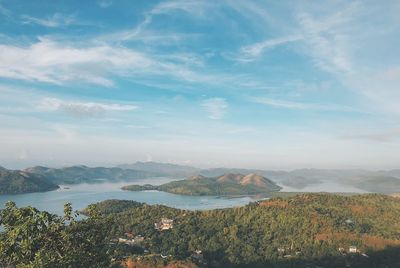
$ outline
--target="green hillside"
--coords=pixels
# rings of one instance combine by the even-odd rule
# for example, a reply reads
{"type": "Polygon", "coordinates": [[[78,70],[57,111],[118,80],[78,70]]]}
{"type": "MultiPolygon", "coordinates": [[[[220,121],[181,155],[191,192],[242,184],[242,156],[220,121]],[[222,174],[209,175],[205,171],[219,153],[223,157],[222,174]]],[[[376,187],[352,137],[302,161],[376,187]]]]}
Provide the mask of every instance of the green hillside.
{"type": "Polygon", "coordinates": [[[273,182],[264,177],[254,174],[243,175],[239,174],[226,174],[222,176],[213,178],[208,178],[201,176],[194,176],[184,180],[175,181],[160,185],[161,186],[145,185],[132,185],[123,187],[122,189],[132,191],[155,190],[163,191],[176,194],[189,195],[213,195],[217,196],[230,195],[244,195],[266,193],[280,190],[280,187],[273,182]]]}
{"type": "Polygon", "coordinates": [[[115,168],[95,167],[89,167],[82,165],[78,166],[74,166],[62,168],[51,168],[39,166],[29,168],[24,171],[32,173],[41,175],[56,183],[61,184],[92,183],[102,181],[116,182],[121,181],[132,181],[138,179],[149,177],[155,175],[150,172],[140,171],[128,169],[115,168]]]}
{"type": "Polygon", "coordinates": [[[350,196],[342,196],[327,194],[303,194],[287,198],[275,198],[267,201],[257,202],[243,207],[205,211],[189,211],[170,208],[163,206],[151,206],[134,202],[130,205],[123,203],[125,210],[121,211],[118,201],[108,201],[97,204],[97,208],[111,219],[109,231],[112,236],[121,236],[127,231],[145,236],[145,246],[152,253],[160,253],[173,256],[174,260],[188,260],[195,250],[202,250],[206,266],[219,267],[369,267],[400,267],[400,227],[398,219],[400,218],[400,199],[374,194],[350,196]],[[160,232],[154,229],[154,223],[163,218],[174,219],[174,228],[160,232]],[[350,247],[355,247],[357,252],[349,253],[350,247]]]}
{"type": "Polygon", "coordinates": [[[32,207],[18,208],[12,203],[8,203],[3,211],[0,211],[0,221],[5,231],[0,234],[0,267],[183,267],[274,267],[278,268],[303,267],[323,267],[327,268],[346,267],[370,268],[400,267],[400,199],[384,195],[372,194],[349,196],[342,196],[330,194],[302,194],[285,198],[276,198],[257,202],[241,207],[203,211],[192,211],[176,209],[158,205],[149,205],[132,201],[108,200],[88,207],[84,212],[88,217],[76,222],[69,204],[65,206],[65,216],[61,217],[38,211],[32,207]],[[162,230],[156,228],[162,219],[173,224],[162,230]],[[130,238],[141,239],[132,245],[127,245],[123,241],[130,238]]]}
{"type": "Polygon", "coordinates": [[[41,192],[54,190],[60,187],[44,177],[40,175],[29,173],[24,171],[14,170],[8,170],[0,167],[0,194],[16,194],[36,192],[41,192]]]}

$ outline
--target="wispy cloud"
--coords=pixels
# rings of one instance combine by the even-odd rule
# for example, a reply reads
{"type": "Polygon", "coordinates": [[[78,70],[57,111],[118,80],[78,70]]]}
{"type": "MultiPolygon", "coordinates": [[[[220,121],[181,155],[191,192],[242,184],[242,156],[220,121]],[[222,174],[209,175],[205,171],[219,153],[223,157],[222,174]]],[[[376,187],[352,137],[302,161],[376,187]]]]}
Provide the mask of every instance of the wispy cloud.
{"type": "Polygon", "coordinates": [[[11,17],[12,13],[9,9],[5,8],[1,3],[0,1],[0,14],[1,14],[7,17],[11,17]]]}
{"type": "Polygon", "coordinates": [[[268,49],[272,49],[278,46],[284,45],[289,43],[298,41],[303,40],[304,37],[301,35],[291,35],[289,36],[276,38],[272,39],[268,39],[261,42],[256,43],[242,47],[239,56],[235,58],[236,60],[244,62],[248,62],[253,61],[257,59],[268,49]]]}
{"type": "Polygon", "coordinates": [[[36,24],[47,27],[54,28],[54,27],[67,26],[72,24],[76,22],[75,16],[73,15],[66,15],[58,13],[55,13],[55,14],[49,17],[45,18],[38,18],[27,15],[21,15],[22,22],[26,24],[36,24]]]}
{"type": "MultiPolygon", "coordinates": [[[[118,41],[131,40],[137,38],[144,42],[157,43],[173,41],[177,42],[192,35],[178,32],[166,33],[161,33],[144,30],[148,25],[152,23],[153,17],[162,14],[172,15],[176,12],[190,14],[194,16],[203,16],[208,4],[192,1],[166,1],[156,5],[144,14],[144,19],[132,30],[111,33],[107,36],[96,36],[84,43],[73,42],[66,40],[58,41],[53,37],[38,37],[39,41],[23,45],[11,41],[0,45],[0,77],[35,82],[41,82],[59,85],[81,82],[108,87],[113,87],[117,77],[132,78],[139,82],[153,81],[155,77],[166,77],[175,82],[179,81],[188,84],[196,83],[207,84],[220,84],[227,80],[229,76],[208,72],[204,67],[203,55],[185,52],[167,53],[150,51],[128,45],[124,46],[118,41]]],[[[38,24],[48,27],[57,27],[69,24],[76,23],[73,16],[64,16],[57,13],[51,17],[44,19],[23,15],[24,22],[38,24]]]]}
{"type": "Polygon", "coordinates": [[[60,99],[54,98],[44,98],[37,106],[38,109],[45,111],[61,111],[69,114],[74,116],[83,117],[92,117],[101,115],[109,111],[131,111],[139,108],[135,105],[131,105],[110,103],[86,102],[82,102],[66,101],[60,99]]]}
{"type": "Polygon", "coordinates": [[[109,7],[114,3],[110,0],[102,0],[98,2],[99,6],[102,8],[107,8],[109,7]]]}
{"type": "Polygon", "coordinates": [[[225,99],[221,98],[212,98],[204,100],[201,104],[201,105],[206,112],[209,113],[209,118],[214,119],[222,119],[228,107],[228,104],[225,99]]]}
{"type": "Polygon", "coordinates": [[[198,59],[182,56],[177,58],[169,59],[162,56],[158,58],[135,50],[119,46],[113,46],[106,44],[95,44],[84,47],[74,46],[64,44],[45,38],[41,38],[38,42],[25,47],[10,45],[0,45],[0,77],[45,82],[61,85],[70,82],[80,81],[110,87],[115,83],[108,76],[115,75],[126,77],[142,77],[147,75],[160,76],[167,76],[188,82],[203,82],[218,81],[217,77],[212,75],[199,73],[191,69],[192,66],[188,66],[188,61],[198,63],[198,59]]]}
{"type": "Polygon", "coordinates": [[[302,110],[306,110],[329,111],[333,111],[354,112],[360,112],[360,111],[348,106],[337,105],[327,104],[314,103],[302,102],[289,101],[280,99],[276,99],[264,97],[259,97],[250,99],[254,102],[266,105],[273,107],[287,109],[302,110]]]}
{"type": "Polygon", "coordinates": [[[301,12],[296,16],[300,26],[300,30],[304,36],[304,40],[308,47],[306,52],[312,57],[317,66],[318,66],[324,70],[334,73],[341,72],[353,72],[353,67],[351,63],[350,52],[350,44],[354,34],[359,34],[351,24],[359,11],[360,7],[358,2],[352,2],[352,3],[339,10],[321,18],[310,14],[306,12],[301,12]]]}
{"type": "Polygon", "coordinates": [[[137,25],[131,29],[124,30],[109,34],[100,38],[110,41],[116,41],[121,42],[135,40],[146,41],[146,40],[150,41],[155,40],[161,41],[165,40],[174,41],[179,41],[183,39],[191,36],[195,36],[195,34],[186,34],[174,32],[175,33],[161,33],[148,31],[146,28],[153,22],[153,17],[164,14],[170,15],[175,12],[183,12],[192,16],[198,17],[202,17],[206,14],[205,10],[210,7],[206,2],[196,1],[183,1],[179,0],[177,1],[170,1],[162,2],[156,5],[144,14],[144,19],[137,25]]]}

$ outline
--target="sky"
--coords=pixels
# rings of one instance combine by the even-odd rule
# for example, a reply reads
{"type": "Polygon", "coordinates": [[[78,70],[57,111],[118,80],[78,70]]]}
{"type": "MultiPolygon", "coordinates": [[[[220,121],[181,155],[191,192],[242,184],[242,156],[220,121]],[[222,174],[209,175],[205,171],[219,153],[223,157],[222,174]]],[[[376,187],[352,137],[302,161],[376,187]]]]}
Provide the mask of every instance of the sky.
{"type": "Polygon", "coordinates": [[[49,1],[0,0],[0,165],[9,168],[22,168],[35,165],[59,167],[80,164],[92,166],[110,166],[138,161],[156,161],[204,167],[229,167],[279,169],[312,168],[347,168],[384,169],[400,168],[400,16],[400,1],[243,1],[239,0],[169,1],[110,0],[88,1],[49,1]]]}

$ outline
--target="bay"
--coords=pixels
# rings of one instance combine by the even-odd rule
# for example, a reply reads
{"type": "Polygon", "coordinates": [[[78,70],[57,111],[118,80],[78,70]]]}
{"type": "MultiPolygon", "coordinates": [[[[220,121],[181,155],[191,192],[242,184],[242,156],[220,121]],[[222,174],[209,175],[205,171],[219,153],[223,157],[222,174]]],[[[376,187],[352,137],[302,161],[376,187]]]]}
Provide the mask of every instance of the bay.
{"type": "Polygon", "coordinates": [[[110,199],[132,200],[149,204],[159,204],[182,209],[195,210],[202,210],[242,206],[260,199],[260,197],[228,197],[206,196],[186,196],[157,191],[144,191],[140,192],[124,191],[120,189],[123,186],[131,184],[143,184],[147,183],[157,185],[171,181],[173,179],[165,178],[153,178],[140,181],[115,183],[103,182],[87,184],[65,185],[61,185],[59,189],[54,191],[12,195],[0,195],[0,206],[2,209],[7,201],[14,201],[19,207],[32,206],[38,209],[61,215],[63,214],[63,205],[66,203],[71,203],[74,210],[81,210],[90,204],[110,199]]]}

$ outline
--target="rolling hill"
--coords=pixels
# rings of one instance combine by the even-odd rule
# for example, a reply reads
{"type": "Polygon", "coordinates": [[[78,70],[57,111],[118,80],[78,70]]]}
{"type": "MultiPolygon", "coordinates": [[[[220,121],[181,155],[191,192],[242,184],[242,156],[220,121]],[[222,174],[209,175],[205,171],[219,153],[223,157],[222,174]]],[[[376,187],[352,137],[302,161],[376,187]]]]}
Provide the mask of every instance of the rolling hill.
{"type": "Polygon", "coordinates": [[[101,167],[89,167],[82,165],[78,166],[74,166],[62,168],[51,168],[39,166],[34,167],[25,169],[26,172],[37,174],[45,177],[51,181],[58,184],[68,184],[87,183],[91,183],[103,181],[115,182],[122,181],[133,181],[137,179],[145,178],[150,177],[156,175],[156,174],[149,171],[141,171],[129,169],[124,169],[115,167],[111,168],[101,167]]]}
{"type": "Polygon", "coordinates": [[[16,194],[36,192],[41,192],[54,190],[60,187],[44,177],[40,175],[18,170],[8,170],[4,168],[0,167],[0,194],[16,194]]]}
{"type": "Polygon", "coordinates": [[[152,190],[156,190],[185,195],[214,195],[218,196],[227,195],[244,195],[264,193],[279,191],[281,188],[270,180],[257,174],[252,173],[247,175],[237,174],[226,174],[218,177],[208,178],[200,175],[189,177],[188,179],[170,182],[159,186],[147,185],[132,185],[124,187],[121,189],[133,191],[152,190]]]}
{"type": "Polygon", "coordinates": [[[199,267],[275,267],[279,268],[296,267],[400,267],[400,226],[398,222],[400,215],[400,199],[378,194],[366,194],[350,196],[343,196],[331,194],[301,194],[286,198],[276,198],[252,203],[242,207],[201,211],[180,210],[159,205],[148,205],[130,201],[109,200],[96,204],[98,211],[112,220],[107,229],[114,237],[122,236],[128,230],[133,233],[142,235],[145,239],[144,245],[150,252],[132,256],[132,260],[137,261],[139,266],[143,260],[151,264],[157,254],[172,255],[170,259],[199,261],[192,257],[194,251],[201,250],[203,255],[203,263],[199,263],[199,267]],[[154,231],[154,224],[162,218],[174,219],[173,228],[166,231],[154,231]]]}

